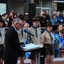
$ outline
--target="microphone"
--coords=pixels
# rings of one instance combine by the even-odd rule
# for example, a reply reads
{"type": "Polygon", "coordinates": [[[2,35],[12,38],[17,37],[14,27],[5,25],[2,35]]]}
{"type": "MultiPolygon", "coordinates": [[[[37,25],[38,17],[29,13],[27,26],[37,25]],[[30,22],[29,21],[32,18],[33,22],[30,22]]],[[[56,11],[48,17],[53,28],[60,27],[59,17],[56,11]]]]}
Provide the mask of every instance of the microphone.
{"type": "Polygon", "coordinates": [[[35,36],[31,33],[27,31],[29,30],[26,29],[24,29],[24,32],[29,34],[33,36],[35,36]]]}

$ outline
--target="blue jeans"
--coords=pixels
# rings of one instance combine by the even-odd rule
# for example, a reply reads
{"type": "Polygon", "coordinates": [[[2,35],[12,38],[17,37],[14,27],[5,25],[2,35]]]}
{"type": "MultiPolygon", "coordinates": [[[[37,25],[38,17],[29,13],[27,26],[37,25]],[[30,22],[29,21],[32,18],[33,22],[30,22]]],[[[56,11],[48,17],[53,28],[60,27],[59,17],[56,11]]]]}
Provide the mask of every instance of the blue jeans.
{"type": "Polygon", "coordinates": [[[59,50],[54,50],[54,58],[58,58],[59,56],[59,50]]]}

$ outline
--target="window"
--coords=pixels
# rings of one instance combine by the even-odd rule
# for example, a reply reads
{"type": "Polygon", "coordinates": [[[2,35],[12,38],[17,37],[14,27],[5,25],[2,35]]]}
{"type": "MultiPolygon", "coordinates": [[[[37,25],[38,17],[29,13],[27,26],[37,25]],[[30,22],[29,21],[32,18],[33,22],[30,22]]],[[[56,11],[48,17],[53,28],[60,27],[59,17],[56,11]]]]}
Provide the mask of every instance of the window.
{"type": "Polygon", "coordinates": [[[5,11],[6,13],[6,3],[0,3],[0,15],[2,15],[5,11]]]}

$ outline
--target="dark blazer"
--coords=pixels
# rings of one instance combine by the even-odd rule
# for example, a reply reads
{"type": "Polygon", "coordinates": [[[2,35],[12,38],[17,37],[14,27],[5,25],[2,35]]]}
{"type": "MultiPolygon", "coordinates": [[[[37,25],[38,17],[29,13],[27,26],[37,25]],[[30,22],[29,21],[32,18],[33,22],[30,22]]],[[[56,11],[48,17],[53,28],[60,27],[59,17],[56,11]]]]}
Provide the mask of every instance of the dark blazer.
{"type": "Polygon", "coordinates": [[[17,61],[18,57],[22,55],[22,51],[20,47],[20,43],[19,40],[18,35],[13,26],[12,25],[6,33],[5,36],[5,49],[3,59],[5,61],[16,63],[17,63],[17,61]]]}
{"type": "Polygon", "coordinates": [[[9,18],[10,27],[12,24],[12,22],[13,20],[11,16],[9,18]]]}
{"type": "Polygon", "coordinates": [[[40,17],[39,18],[41,26],[42,27],[44,27],[46,23],[46,18],[40,17]],[[42,22],[43,21],[45,22],[42,22]]]}

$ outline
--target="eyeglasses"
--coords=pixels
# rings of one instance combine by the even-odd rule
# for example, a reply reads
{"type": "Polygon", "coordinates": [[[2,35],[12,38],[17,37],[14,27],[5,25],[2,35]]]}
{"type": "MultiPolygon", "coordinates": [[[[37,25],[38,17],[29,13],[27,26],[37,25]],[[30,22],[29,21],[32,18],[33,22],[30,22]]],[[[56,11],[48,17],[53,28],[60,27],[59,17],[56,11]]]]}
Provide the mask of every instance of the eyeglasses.
{"type": "Polygon", "coordinates": [[[22,27],[23,27],[19,22],[18,24],[22,27]]]}

